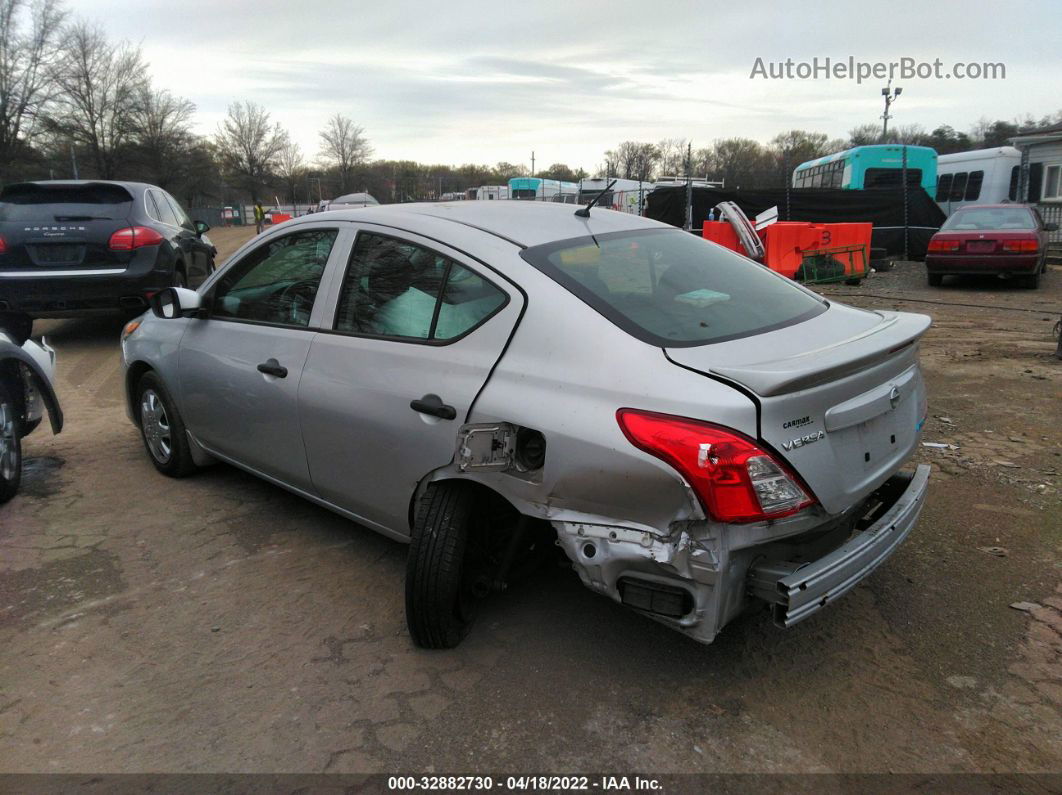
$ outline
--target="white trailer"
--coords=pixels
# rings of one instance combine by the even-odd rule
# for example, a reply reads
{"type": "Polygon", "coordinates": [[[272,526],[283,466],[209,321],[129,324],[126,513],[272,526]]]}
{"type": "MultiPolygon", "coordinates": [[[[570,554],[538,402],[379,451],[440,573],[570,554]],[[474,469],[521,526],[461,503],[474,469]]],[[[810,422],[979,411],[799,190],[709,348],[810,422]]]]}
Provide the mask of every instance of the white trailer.
{"type": "Polygon", "coordinates": [[[579,183],[578,203],[585,205],[606,190],[610,182],[615,183],[608,192],[603,195],[596,206],[637,215],[642,215],[648,195],[652,189],[652,183],[620,178],[586,178],[579,183]]]}
{"type": "Polygon", "coordinates": [[[475,199],[480,200],[507,200],[509,197],[509,190],[508,185],[485,185],[477,188],[475,192],[475,199]]]}
{"type": "Polygon", "coordinates": [[[1021,152],[1015,147],[1006,146],[938,156],[937,164],[938,172],[935,201],[948,216],[956,209],[968,204],[982,204],[1016,200],[1021,158],[1021,152]]]}

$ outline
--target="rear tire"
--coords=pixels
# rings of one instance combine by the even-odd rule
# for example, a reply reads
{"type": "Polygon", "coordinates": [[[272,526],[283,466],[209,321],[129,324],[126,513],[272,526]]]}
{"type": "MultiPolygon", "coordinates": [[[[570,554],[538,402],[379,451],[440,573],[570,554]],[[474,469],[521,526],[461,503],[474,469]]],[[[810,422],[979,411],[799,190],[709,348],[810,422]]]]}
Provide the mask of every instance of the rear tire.
{"type": "Polygon", "coordinates": [[[174,274],[174,281],[173,286],[180,288],[187,288],[187,278],[183,270],[177,269],[174,274]]]}
{"type": "Polygon", "coordinates": [[[197,467],[192,457],[189,442],[184,424],[168,391],[156,373],[149,371],[142,376],[137,387],[137,419],[146,450],[155,468],[162,474],[176,478],[184,477],[196,471],[197,467]]]}
{"type": "Polygon", "coordinates": [[[422,648],[437,649],[456,647],[468,633],[474,621],[478,606],[477,581],[484,569],[480,558],[485,551],[486,542],[479,532],[479,493],[472,483],[456,481],[428,485],[415,519],[407,561],[406,586],[406,611],[407,625],[414,644],[422,648]]]}
{"type": "Polygon", "coordinates": [[[0,504],[6,503],[16,495],[20,484],[22,464],[21,437],[19,426],[20,409],[16,403],[14,391],[4,379],[0,378],[0,504]]]}
{"type": "Polygon", "coordinates": [[[943,277],[941,274],[937,274],[929,273],[927,276],[928,285],[932,287],[941,287],[943,282],[943,277]]]}

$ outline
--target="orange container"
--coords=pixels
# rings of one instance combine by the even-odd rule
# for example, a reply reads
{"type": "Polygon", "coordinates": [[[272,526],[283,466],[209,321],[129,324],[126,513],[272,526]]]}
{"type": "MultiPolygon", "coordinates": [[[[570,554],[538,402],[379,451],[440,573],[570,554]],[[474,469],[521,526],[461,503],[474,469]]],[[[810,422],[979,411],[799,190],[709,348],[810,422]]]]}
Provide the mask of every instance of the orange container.
{"type": "Polygon", "coordinates": [[[730,223],[723,221],[703,221],[702,236],[705,239],[742,254],[746,254],[739,241],[736,233],[733,227],[730,223]]]}
{"type": "Polygon", "coordinates": [[[273,224],[278,224],[292,219],[291,214],[273,212],[272,216],[272,220],[273,224]]]}
{"type": "Polygon", "coordinates": [[[777,222],[763,229],[765,240],[765,264],[773,270],[792,279],[802,263],[803,251],[820,248],[825,225],[805,222],[777,222]]]}

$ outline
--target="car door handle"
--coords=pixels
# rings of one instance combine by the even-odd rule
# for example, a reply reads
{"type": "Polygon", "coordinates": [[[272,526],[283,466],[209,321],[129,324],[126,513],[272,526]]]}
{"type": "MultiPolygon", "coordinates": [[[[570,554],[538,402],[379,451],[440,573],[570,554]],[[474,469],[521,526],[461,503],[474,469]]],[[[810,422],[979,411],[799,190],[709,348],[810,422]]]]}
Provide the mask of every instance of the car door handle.
{"type": "Polygon", "coordinates": [[[425,395],[420,399],[415,399],[410,402],[410,407],[417,412],[443,418],[441,419],[452,420],[456,418],[456,411],[452,406],[444,404],[439,396],[431,393],[425,395]]]}
{"type": "Polygon", "coordinates": [[[285,378],[288,372],[287,368],[282,366],[275,358],[270,358],[265,362],[257,365],[257,371],[280,378],[285,378]]]}

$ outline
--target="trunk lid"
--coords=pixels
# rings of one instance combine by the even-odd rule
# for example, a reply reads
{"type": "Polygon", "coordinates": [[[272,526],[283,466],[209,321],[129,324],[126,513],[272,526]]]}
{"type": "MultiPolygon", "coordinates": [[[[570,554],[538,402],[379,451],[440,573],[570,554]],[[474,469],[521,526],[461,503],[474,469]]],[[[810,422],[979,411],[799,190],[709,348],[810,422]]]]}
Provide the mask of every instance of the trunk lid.
{"type": "Polygon", "coordinates": [[[102,267],[123,267],[129,260],[128,252],[115,252],[108,249],[112,233],[131,225],[133,197],[124,187],[103,183],[77,183],[48,185],[37,183],[9,185],[0,196],[0,234],[4,241],[4,251],[0,255],[0,271],[27,271],[45,274],[52,270],[96,269],[102,267]]]}
{"type": "Polygon", "coordinates": [[[833,303],[827,311],[802,323],[754,336],[711,345],[666,349],[671,361],[733,384],[752,395],[759,405],[759,437],[807,483],[828,513],[839,513],[867,496],[897,470],[916,447],[926,412],[925,388],[917,362],[918,340],[931,323],[927,316],[904,313],[866,311],[833,303]]]}

